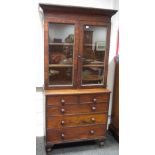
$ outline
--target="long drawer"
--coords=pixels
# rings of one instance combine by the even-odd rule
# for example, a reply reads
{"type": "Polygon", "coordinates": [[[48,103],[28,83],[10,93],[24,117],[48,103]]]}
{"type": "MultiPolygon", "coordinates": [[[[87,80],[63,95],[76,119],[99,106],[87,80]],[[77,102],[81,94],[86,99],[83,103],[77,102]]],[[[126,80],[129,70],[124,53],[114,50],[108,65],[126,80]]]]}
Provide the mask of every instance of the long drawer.
{"type": "Polygon", "coordinates": [[[93,125],[82,127],[74,127],[59,129],[48,129],[47,132],[47,142],[53,141],[51,142],[53,143],[59,143],[63,141],[79,140],[86,139],[97,139],[97,138],[105,136],[106,129],[106,125],[102,124],[103,125],[93,125]]]}
{"type": "Polygon", "coordinates": [[[109,100],[109,95],[111,94],[107,93],[100,93],[98,94],[92,94],[76,95],[61,95],[47,96],[47,105],[53,105],[57,106],[71,104],[77,104],[81,103],[79,104],[92,103],[99,103],[108,102],[109,100]]]}
{"type": "Polygon", "coordinates": [[[99,114],[90,114],[72,115],[68,116],[68,115],[57,116],[53,116],[47,117],[47,126],[48,130],[50,128],[59,128],[75,126],[82,126],[92,124],[106,124],[107,120],[107,114],[101,113],[99,114]]]}
{"type": "Polygon", "coordinates": [[[87,113],[102,112],[107,112],[108,110],[108,103],[98,103],[94,104],[93,103],[89,104],[76,104],[61,106],[48,106],[47,109],[47,116],[57,115],[68,114],[74,114],[87,113]]]}

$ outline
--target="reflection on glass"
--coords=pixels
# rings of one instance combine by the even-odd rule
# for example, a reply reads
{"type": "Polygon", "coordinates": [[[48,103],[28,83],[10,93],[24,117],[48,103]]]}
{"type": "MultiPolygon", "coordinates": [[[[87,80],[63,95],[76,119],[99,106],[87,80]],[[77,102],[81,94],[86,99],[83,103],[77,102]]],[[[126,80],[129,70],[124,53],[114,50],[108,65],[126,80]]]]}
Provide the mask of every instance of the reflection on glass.
{"type": "Polygon", "coordinates": [[[63,67],[65,68],[61,67],[58,68],[58,67],[53,68],[55,67],[51,67],[49,70],[49,80],[51,85],[71,85],[72,83],[71,84],[72,80],[72,68],[68,67],[63,67]]]}
{"type": "Polygon", "coordinates": [[[103,68],[101,67],[85,67],[83,68],[82,77],[82,82],[84,85],[89,84],[103,84],[103,68]]]}
{"type": "Polygon", "coordinates": [[[72,85],[72,78],[73,60],[73,55],[74,37],[74,25],[65,24],[61,24],[49,23],[49,84],[52,85],[72,85]]]}
{"type": "Polygon", "coordinates": [[[83,55],[82,62],[83,66],[82,73],[82,85],[93,84],[103,84],[104,61],[106,46],[106,42],[107,28],[98,26],[94,26],[86,25],[84,27],[84,31],[83,50],[83,55]]]}

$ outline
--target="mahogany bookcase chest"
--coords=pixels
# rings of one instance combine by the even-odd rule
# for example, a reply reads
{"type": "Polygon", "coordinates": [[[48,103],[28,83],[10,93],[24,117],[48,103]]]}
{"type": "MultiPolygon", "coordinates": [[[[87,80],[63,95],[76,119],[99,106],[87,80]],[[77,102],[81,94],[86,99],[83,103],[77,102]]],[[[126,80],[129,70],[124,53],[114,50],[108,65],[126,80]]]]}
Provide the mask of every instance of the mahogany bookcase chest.
{"type": "Polygon", "coordinates": [[[51,151],[53,145],[72,142],[92,140],[96,140],[103,144],[105,137],[107,125],[110,92],[106,87],[107,81],[108,63],[110,40],[111,18],[117,11],[115,10],[88,8],[68,6],[51,5],[45,4],[39,4],[43,11],[44,17],[44,84],[46,107],[46,132],[45,136],[46,150],[47,152],[51,151]]]}

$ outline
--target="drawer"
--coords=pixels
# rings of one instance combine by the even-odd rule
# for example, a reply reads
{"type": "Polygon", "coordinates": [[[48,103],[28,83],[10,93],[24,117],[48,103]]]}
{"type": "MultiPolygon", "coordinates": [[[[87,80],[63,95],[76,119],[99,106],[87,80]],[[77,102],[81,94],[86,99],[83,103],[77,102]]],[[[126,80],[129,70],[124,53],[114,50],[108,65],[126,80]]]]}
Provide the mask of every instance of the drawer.
{"type": "Polygon", "coordinates": [[[90,103],[92,104],[76,104],[61,106],[55,107],[57,106],[48,106],[47,109],[47,116],[58,115],[59,115],[66,114],[64,115],[71,114],[78,114],[87,113],[102,112],[108,112],[108,103],[98,103],[94,104],[90,103]]]}
{"type": "Polygon", "coordinates": [[[78,102],[78,97],[75,95],[60,95],[62,96],[58,95],[60,96],[47,96],[47,105],[58,105],[73,104],[77,104],[78,102]]]}
{"type": "Polygon", "coordinates": [[[59,129],[48,129],[47,132],[47,141],[50,142],[50,141],[54,143],[61,143],[63,141],[68,141],[87,139],[95,139],[105,136],[106,130],[106,125],[102,124],[104,125],[93,125],[82,127],[74,127],[59,129]]]}
{"type": "Polygon", "coordinates": [[[80,95],[80,103],[93,103],[108,102],[109,100],[110,93],[109,95],[109,93],[105,93],[103,94],[96,94],[84,95],[80,95]]]}
{"type": "Polygon", "coordinates": [[[60,116],[53,116],[47,117],[47,128],[59,128],[75,126],[82,126],[92,124],[106,124],[107,120],[107,114],[101,113],[99,114],[89,114],[74,115],[66,116],[68,115],[60,116]]]}

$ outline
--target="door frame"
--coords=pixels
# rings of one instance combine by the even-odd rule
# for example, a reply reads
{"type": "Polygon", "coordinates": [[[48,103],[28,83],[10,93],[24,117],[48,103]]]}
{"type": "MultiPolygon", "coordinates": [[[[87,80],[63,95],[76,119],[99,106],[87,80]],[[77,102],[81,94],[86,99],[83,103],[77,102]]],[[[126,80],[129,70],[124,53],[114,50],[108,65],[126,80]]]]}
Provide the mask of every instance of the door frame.
{"type": "Polygon", "coordinates": [[[45,85],[44,88],[48,90],[49,89],[55,89],[72,88],[76,88],[77,86],[77,72],[78,68],[77,61],[77,56],[79,49],[78,50],[79,46],[78,47],[79,43],[79,32],[78,23],[80,23],[76,20],[71,19],[57,18],[54,17],[52,18],[45,17],[44,24],[44,81],[45,85]],[[74,31],[74,41],[73,56],[73,60],[72,77],[72,85],[49,85],[49,53],[48,40],[49,42],[48,33],[49,33],[48,28],[49,23],[53,23],[68,24],[73,24],[75,26],[74,31]]]}
{"type": "Polygon", "coordinates": [[[111,24],[110,22],[104,23],[106,22],[96,21],[80,21],[79,24],[79,32],[80,36],[79,41],[79,50],[78,55],[80,59],[79,58],[78,65],[78,88],[106,88],[107,84],[108,65],[109,56],[110,40],[110,36],[111,24]],[[84,31],[83,30],[83,29],[84,25],[101,26],[105,27],[107,28],[106,43],[106,48],[104,60],[104,70],[103,79],[104,83],[100,85],[94,84],[82,85],[82,75],[81,75],[83,67],[82,69],[82,65],[83,49],[83,48],[84,31]]]}

